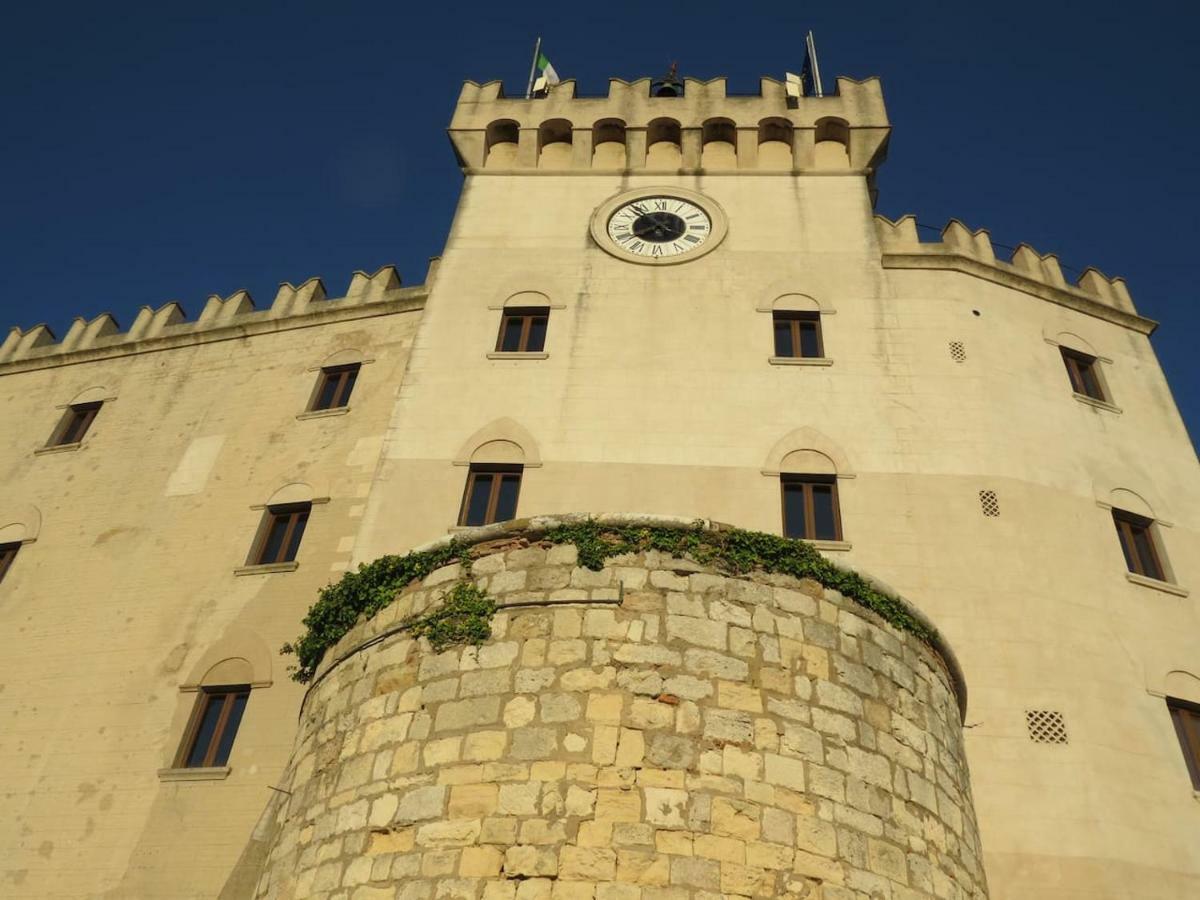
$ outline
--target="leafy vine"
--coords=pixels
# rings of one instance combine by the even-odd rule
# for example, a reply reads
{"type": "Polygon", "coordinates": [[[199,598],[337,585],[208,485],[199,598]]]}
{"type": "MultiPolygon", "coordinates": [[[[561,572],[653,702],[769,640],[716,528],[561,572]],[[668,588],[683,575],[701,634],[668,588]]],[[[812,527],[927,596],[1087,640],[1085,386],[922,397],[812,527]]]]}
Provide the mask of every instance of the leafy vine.
{"type": "MultiPolygon", "coordinates": [[[[689,528],[648,525],[606,524],[592,519],[550,527],[539,539],[550,544],[575,544],[580,566],[599,571],[608,559],[621,554],[657,551],[675,558],[686,558],[734,576],[757,570],[811,579],[878,614],[891,625],[930,643],[936,634],[900,600],[881,591],[856,572],[841,569],[803,541],[740,529],[708,530],[699,523],[689,528]]],[[[327,649],[341,639],[357,622],[370,617],[394,601],[403,588],[447,564],[461,563],[469,576],[472,548],[454,539],[443,546],[402,556],[385,556],[344,575],[340,581],[324,587],[303,620],[305,631],[294,643],[284,645],[282,652],[296,655],[299,662],[291,677],[304,684],[312,679],[327,649]]],[[[495,603],[469,581],[462,580],[452,588],[438,608],[402,623],[410,634],[426,637],[438,651],[457,644],[480,644],[490,636],[495,603]]]]}

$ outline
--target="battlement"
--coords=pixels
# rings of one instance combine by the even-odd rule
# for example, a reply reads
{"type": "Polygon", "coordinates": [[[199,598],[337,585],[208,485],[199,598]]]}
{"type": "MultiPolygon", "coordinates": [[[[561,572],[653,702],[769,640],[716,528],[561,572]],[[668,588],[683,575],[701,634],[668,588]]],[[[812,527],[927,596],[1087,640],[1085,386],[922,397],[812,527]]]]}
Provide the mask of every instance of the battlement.
{"type": "Polygon", "coordinates": [[[1095,268],[1088,267],[1073,284],[1064,277],[1058,258],[1053,254],[1041,254],[1027,244],[1020,244],[1008,260],[998,259],[989,234],[985,229],[972,230],[957,220],[950,220],[942,230],[940,242],[921,242],[918,235],[916,218],[908,214],[894,222],[876,214],[875,223],[885,268],[954,268],[1098,316],[1149,335],[1158,324],[1138,315],[1124,278],[1110,278],[1095,268]]]}
{"type": "Polygon", "coordinates": [[[782,174],[841,168],[864,174],[882,163],[890,130],[878,77],[861,81],[839,76],[836,93],[820,98],[788,99],[784,82],[762,77],[757,95],[730,95],[724,77],[707,80],[684,79],[681,96],[653,96],[651,79],[610,79],[608,93],[601,97],[578,97],[574,79],[555,84],[547,96],[531,99],[505,97],[502,82],[464,83],[448,132],[464,170],[473,173],[579,170],[674,170],[711,172],[757,170],[782,174]],[[840,145],[840,156],[818,148],[819,144],[840,145]]]}
{"type": "MultiPolygon", "coordinates": [[[[323,280],[314,276],[298,285],[282,282],[270,308],[256,309],[251,295],[242,289],[225,298],[210,295],[197,319],[188,322],[181,304],[171,300],[156,309],[143,305],[128,330],[121,332],[116,318],[107,311],[89,320],[77,316],[63,339],[59,342],[47,324],[38,324],[26,330],[14,326],[0,346],[0,371],[11,364],[44,360],[89,352],[97,356],[110,356],[208,339],[219,339],[230,334],[239,336],[305,325],[315,318],[385,314],[387,307],[408,301],[420,304],[427,291],[426,285],[404,288],[394,266],[384,266],[372,274],[355,271],[344,297],[328,298],[323,280]]],[[[436,260],[431,263],[426,282],[432,281],[436,268],[436,260]]]]}

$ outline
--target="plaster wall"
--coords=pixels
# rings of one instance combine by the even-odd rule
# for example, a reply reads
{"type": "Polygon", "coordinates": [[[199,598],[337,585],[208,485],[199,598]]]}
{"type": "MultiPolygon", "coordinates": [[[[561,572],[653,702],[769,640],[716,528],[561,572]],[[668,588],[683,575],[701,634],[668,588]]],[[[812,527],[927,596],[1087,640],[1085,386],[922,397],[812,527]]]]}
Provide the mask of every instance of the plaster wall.
{"type": "Polygon", "coordinates": [[[170,350],[137,341],[72,357],[60,355],[0,367],[0,420],[19,426],[0,429],[0,527],[24,539],[40,521],[35,540],[22,545],[0,589],[0,851],[0,895],[7,897],[214,898],[232,877],[287,759],[302,691],[289,679],[278,647],[293,637],[318,588],[345,570],[421,305],[419,298],[402,309],[317,312],[305,320],[279,318],[268,333],[201,333],[170,350]],[[170,766],[197,695],[195,688],[212,666],[231,659],[238,672],[250,671],[254,685],[225,777],[206,781],[167,780],[157,773],[170,766]],[[240,575],[266,504],[280,489],[315,502],[294,571],[240,575]],[[297,419],[306,408],[322,361],[336,353],[366,358],[345,415],[297,419]],[[96,389],[106,400],[80,449],[38,454],[64,412],[60,406],[96,389]]]}
{"type": "Polygon", "coordinates": [[[1148,897],[1181,898],[1200,892],[1200,813],[1161,694],[1167,672],[1198,674],[1196,599],[1129,582],[1109,511],[1114,487],[1134,491],[1152,512],[1177,586],[1200,585],[1200,480],[1195,455],[1145,333],[1104,308],[1085,312],[962,271],[883,267],[865,178],[855,173],[798,176],[544,174],[469,176],[396,408],[380,472],[353,555],[360,561],[411,546],[456,523],[470,453],[487,436],[507,433],[537,465],[525,469],[517,514],[622,510],[713,518],[767,531],[781,529],[777,459],[786,450],[812,448],[837,459],[845,544],[827,549],[918,598],[958,649],[975,695],[968,736],[990,879],[1000,897],[1121,897],[1136,882],[1148,897]],[[622,190],[698,190],[726,212],[730,228],[722,246],[697,260],[660,268],[627,263],[594,246],[587,229],[592,211],[622,190]],[[820,305],[828,366],[773,365],[770,308],[784,294],[804,294],[820,305]],[[545,359],[492,359],[504,299],[522,291],[541,291],[552,304],[545,359]],[[1072,394],[1056,342],[1078,339],[1098,355],[1116,409],[1087,405],[1072,394]],[[1034,708],[1062,711],[1070,734],[1065,746],[1031,743],[1023,715],[1034,708]],[[983,517],[978,494],[995,490],[1001,515],[983,517]],[[963,361],[953,359],[950,343],[962,343],[963,361]]]}

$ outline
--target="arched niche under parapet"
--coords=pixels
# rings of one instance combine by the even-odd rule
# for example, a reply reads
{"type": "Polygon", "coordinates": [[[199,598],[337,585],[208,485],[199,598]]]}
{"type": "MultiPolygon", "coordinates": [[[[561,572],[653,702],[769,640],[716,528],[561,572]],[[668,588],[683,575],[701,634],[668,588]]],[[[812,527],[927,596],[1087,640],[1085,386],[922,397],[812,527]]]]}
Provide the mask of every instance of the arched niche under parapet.
{"type": "Polygon", "coordinates": [[[849,460],[842,448],[822,433],[811,427],[803,426],[792,430],[777,441],[768,453],[762,467],[762,473],[770,477],[786,473],[834,474],[837,478],[851,478],[855,477],[849,460]],[[820,472],[793,467],[803,465],[819,465],[828,467],[820,472]]]}
{"type": "Polygon", "coordinates": [[[36,540],[40,532],[42,518],[39,510],[31,505],[24,505],[12,507],[0,505],[0,544],[30,543],[36,540]]]}
{"type": "Polygon", "coordinates": [[[718,117],[705,120],[701,128],[701,166],[707,169],[732,169],[737,167],[737,155],[736,150],[737,132],[736,125],[731,119],[718,117]]]}
{"type": "Polygon", "coordinates": [[[761,119],[758,128],[758,168],[770,170],[790,170],[793,166],[793,145],[794,129],[792,123],[786,119],[775,117],[761,119]]]}
{"type": "Polygon", "coordinates": [[[568,119],[556,118],[544,121],[538,128],[538,168],[563,169],[570,167],[572,156],[572,143],[573,125],[568,119]]]}
{"type": "Polygon", "coordinates": [[[495,420],[476,431],[462,445],[452,461],[455,466],[468,466],[472,463],[487,462],[518,462],[528,468],[542,466],[540,453],[532,436],[525,428],[511,418],[504,417],[495,420]],[[521,458],[517,460],[475,458],[477,454],[487,445],[499,443],[504,442],[515,446],[516,450],[497,446],[489,448],[484,454],[489,454],[493,452],[511,454],[519,451],[521,458]]]}
{"type": "Polygon", "coordinates": [[[678,168],[682,165],[682,132],[680,124],[677,120],[663,117],[648,122],[646,135],[647,147],[647,168],[663,169],[678,168]]]}
{"type": "Polygon", "coordinates": [[[489,123],[485,132],[485,168],[510,168],[516,165],[520,126],[515,120],[503,119],[489,123]]]}
{"type": "Polygon", "coordinates": [[[593,152],[592,164],[594,168],[625,168],[627,163],[626,140],[626,126],[623,120],[615,118],[607,118],[596,121],[592,130],[593,152]]]}
{"type": "Polygon", "coordinates": [[[273,678],[273,657],[265,640],[255,632],[244,628],[232,628],[208,648],[192,666],[180,687],[180,691],[196,691],[205,686],[236,684],[248,684],[252,687],[259,688],[271,686],[273,678]]]}
{"type": "Polygon", "coordinates": [[[820,169],[831,169],[850,168],[849,148],[849,125],[846,120],[836,117],[824,117],[816,121],[815,128],[814,167],[820,169]]]}

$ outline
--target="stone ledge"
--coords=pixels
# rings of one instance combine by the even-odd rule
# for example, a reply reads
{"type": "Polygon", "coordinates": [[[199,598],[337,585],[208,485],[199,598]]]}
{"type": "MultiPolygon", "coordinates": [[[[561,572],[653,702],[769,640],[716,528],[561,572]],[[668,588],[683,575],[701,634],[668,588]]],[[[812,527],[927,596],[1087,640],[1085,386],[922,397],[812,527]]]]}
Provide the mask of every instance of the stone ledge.
{"type": "Polygon", "coordinates": [[[237,576],[280,573],[285,573],[295,571],[300,566],[298,562],[293,561],[291,562],[256,565],[249,565],[235,568],[233,574],[237,576]]]}
{"type": "Polygon", "coordinates": [[[296,420],[303,420],[342,416],[347,414],[351,411],[351,407],[346,406],[328,409],[314,410],[307,411],[296,415],[296,420]]]}
{"type": "Polygon", "coordinates": [[[1133,584],[1153,589],[1180,597],[1189,597],[1190,591],[1172,583],[1144,576],[1131,572],[1126,572],[1126,579],[1133,584]]]}
{"type": "Polygon", "coordinates": [[[228,766],[219,767],[166,768],[158,770],[157,774],[160,781],[202,781],[223,780],[229,776],[232,768],[228,766]]]}
{"type": "Polygon", "coordinates": [[[1089,406],[1119,414],[1123,412],[1121,408],[1109,402],[1098,399],[1078,392],[1074,392],[1072,397],[1079,402],[1089,406]]]}

